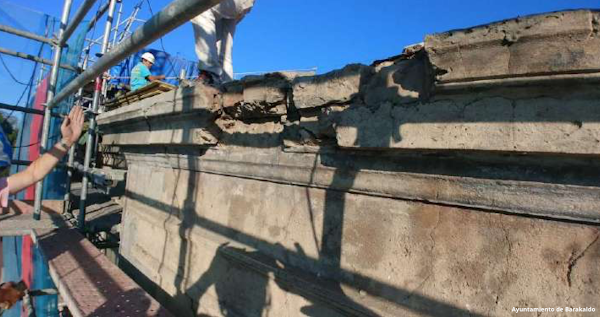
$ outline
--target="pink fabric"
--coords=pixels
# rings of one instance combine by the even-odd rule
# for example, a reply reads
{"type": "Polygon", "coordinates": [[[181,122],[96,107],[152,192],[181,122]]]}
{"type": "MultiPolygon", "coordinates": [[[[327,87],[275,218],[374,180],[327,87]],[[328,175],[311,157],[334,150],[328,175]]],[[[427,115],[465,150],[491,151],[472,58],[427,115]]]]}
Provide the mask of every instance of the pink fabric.
{"type": "MultiPolygon", "coordinates": [[[[29,144],[35,144],[29,148],[29,155],[28,160],[33,161],[40,156],[40,146],[41,134],[43,122],[43,116],[35,115],[31,122],[30,133],[30,137],[29,144]]],[[[43,104],[45,103],[47,98],[48,80],[48,75],[40,84],[37,89],[34,101],[34,109],[43,110],[44,108],[43,104]]],[[[35,184],[25,189],[24,198],[26,200],[33,200],[35,197],[35,184]]]]}
{"type": "Polygon", "coordinates": [[[0,205],[3,209],[4,208],[8,207],[9,191],[9,189],[8,178],[4,177],[3,177],[1,178],[0,179],[0,205]]]}

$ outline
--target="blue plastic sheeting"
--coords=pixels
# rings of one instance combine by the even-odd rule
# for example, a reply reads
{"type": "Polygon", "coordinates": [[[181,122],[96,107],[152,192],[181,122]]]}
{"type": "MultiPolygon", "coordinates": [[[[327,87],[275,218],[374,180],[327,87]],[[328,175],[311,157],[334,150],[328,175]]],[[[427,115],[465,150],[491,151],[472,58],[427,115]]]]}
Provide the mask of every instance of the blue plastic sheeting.
{"type": "MultiPolygon", "coordinates": [[[[36,84],[40,77],[40,72],[42,65],[48,71],[48,67],[38,63],[3,55],[4,60],[11,71],[21,82],[30,84],[27,87],[13,81],[4,68],[0,66],[0,74],[4,80],[0,82],[7,93],[2,96],[0,101],[14,105],[32,107],[36,89],[36,84]],[[10,95],[10,91],[15,93],[10,95]]],[[[48,36],[52,34],[58,29],[59,23],[56,19],[45,14],[27,9],[10,2],[0,0],[0,23],[15,28],[43,36],[48,36]]],[[[47,59],[52,61],[52,50],[50,45],[27,39],[6,33],[0,31],[0,41],[6,48],[47,59]]],[[[29,160],[29,149],[36,145],[30,145],[30,136],[32,132],[36,134],[40,131],[31,131],[31,121],[35,115],[16,112],[10,114],[16,118],[21,118],[20,123],[17,127],[19,131],[16,147],[13,151],[13,160],[29,160]]],[[[10,174],[23,170],[26,166],[18,166],[12,165],[10,174]]],[[[19,194],[18,198],[23,199],[25,194],[19,194]]]]}
{"type": "Polygon", "coordinates": [[[109,82],[109,84],[117,86],[122,85],[129,85],[130,79],[131,71],[141,60],[141,55],[147,52],[152,53],[155,57],[155,62],[150,70],[154,76],[163,74],[164,76],[173,78],[168,78],[162,81],[175,85],[179,84],[176,77],[178,77],[182,69],[185,69],[187,78],[194,78],[198,76],[198,63],[190,61],[178,56],[172,56],[166,52],[153,49],[144,49],[135,54],[116,66],[110,69],[110,76],[113,77],[109,82]]]}
{"type": "MultiPolygon", "coordinates": [[[[0,24],[6,25],[50,38],[58,29],[60,20],[40,12],[30,10],[8,2],[0,0],[0,24]]],[[[40,78],[40,64],[32,61],[17,59],[8,60],[8,56],[3,56],[15,74],[19,74],[18,80],[32,84],[25,87],[18,84],[15,89],[20,92],[25,89],[20,106],[32,107],[36,92],[35,85],[40,78]]],[[[17,139],[17,143],[13,152],[13,160],[30,160],[29,150],[33,147],[38,147],[41,139],[41,131],[32,131],[32,120],[35,115],[29,114],[13,114],[22,118],[17,139]],[[38,142],[31,142],[31,133],[38,142]]],[[[4,43],[11,49],[47,59],[52,61],[52,53],[50,45],[26,39],[5,33],[0,33],[0,43],[4,43]]],[[[82,22],[71,37],[63,51],[61,58],[61,63],[73,66],[78,66],[83,48],[87,26],[87,22],[82,22]]],[[[62,168],[57,168],[45,178],[43,199],[62,199],[66,191],[66,170],[62,168]]],[[[60,129],[62,119],[52,117],[49,134],[49,144],[52,145],[61,139],[60,129]]],[[[60,69],[56,90],[57,93],[77,75],[74,71],[60,69]]],[[[71,99],[63,102],[53,111],[64,114],[68,113],[71,99]]],[[[25,168],[24,167],[11,166],[11,175],[25,168]]],[[[25,199],[24,193],[17,194],[16,199],[25,199]]],[[[6,103],[15,104],[16,100],[5,100],[6,103]]],[[[48,76],[50,67],[46,66],[45,76],[48,76]]]]}
{"type": "MultiPolygon", "coordinates": [[[[44,179],[44,194],[42,199],[63,199],[67,188],[67,170],[64,168],[56,168],[44,179]]],[[[67,64],[73,66],[77,66],[82,52],[85,39],[85,32],[87,24],[83,21],[68,42],[68,47],[63,49],[63,53],[61,57],[61,64],[67,64]]],[[[50,147],[61,139],[61,134],[60,129],[63,119],[61,118],[52,117],[49,132],[49,143],[50,147]]],[[[78,75],[76,72],[64,69],[60,69],[57,84],[56,92],[59,92],[78,75]]],[[[68,114],[72,103],[72,97],[60,103],[53,111],[64,114],[68,114]]],[[[67,158],[64,158],[65,163],[67,158]]]]}
{"type": "MultiPolygon", "coordinates": [[[[56,288],[56,287],[50,275],[47,261],[36,245],[35,244],[33,252],[33,270],[32,289],[43,289],[56,288]]],[[[45,316],[52,317],[59,317],[58,306],[58,295],[48,295],[46,296],[38,296],[34,297],[34,306],[36,310],[36,316],[39,317],[45,316]]]]}
{"type": "MultiPolygon", "coordinates": [[[[11,281],[16,282],[22,280],[23,272],[23,237],[2,237],[3,263],[4,269],[3,282],[11,281]]],[[[31,289],[43,289],[56,288],[50,276],[47,261],[35,243],[31,251],[32,256],[31,263],[33,271],[31,285],[31,289]]],[[[38,296],[34,297],[34,305],[37,317],[59,317],[58,306],[58,295],[46,295],[44,296],[38,296]]],[[[22,303],[18,302],[15,306],[5,312],[2,317],[21,317],[22,303]]]]}
{"type": "MultiPolygon", "coordinates": [[[[2,240],[3,262],[3,282],[13,281],[20,281],[22,278],[22,269],[21,265],[22,253],[22,237],[3,237],[2,240]]],[[[21,302],[19,301],[9,310],[5,311],[2,317],[21,317],[21,302]]]]}

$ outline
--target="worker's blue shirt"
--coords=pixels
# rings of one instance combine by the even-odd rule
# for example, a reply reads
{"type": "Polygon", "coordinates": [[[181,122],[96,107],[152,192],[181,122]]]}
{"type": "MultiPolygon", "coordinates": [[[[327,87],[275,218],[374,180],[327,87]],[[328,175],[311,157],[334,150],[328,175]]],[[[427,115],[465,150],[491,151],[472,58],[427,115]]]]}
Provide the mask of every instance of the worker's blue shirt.
{"type": "Polygon", "coordinates": [[[146,85],[150,82],[146,77],[151,76],[151,73],[147,66],[140,62],[133,69],[131,75],[130,85],[132,91],[138,90],[146,85]]]}

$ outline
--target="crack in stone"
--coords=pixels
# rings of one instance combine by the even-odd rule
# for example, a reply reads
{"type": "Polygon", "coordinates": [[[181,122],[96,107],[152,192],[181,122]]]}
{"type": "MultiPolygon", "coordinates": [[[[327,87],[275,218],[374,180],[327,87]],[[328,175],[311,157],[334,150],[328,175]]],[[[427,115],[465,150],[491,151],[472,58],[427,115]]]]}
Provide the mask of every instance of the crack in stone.
{"type": "Polygon", "coordinates": [[[149,131],[152,131],[151,122],[150,124],[150,119],[147,114],[149,111],[156,103],[152,104],[149,107],[142,109],[142,113],[144,121],[145,122],[147,126],[149,131]]]}
{"type": "MultiPolygon", "coordinates": [[[[505,280],[507,280],[509,276],[510,272],[510,260],[513,250],[513,244],[511,240],[510,241],[509,230],[502,221],[501,222],[501,228],[504,233],[504,239],[506,243],[508,249],[507,252],[505,259],[505,265],[504,276],[505,280]]],[[[496,301],[495,299],[496,305],[497,305],[500,300],[500,294],[496,294],[496,301]]]]}
{"type": "Polygon", "coordinates": [[[591,19],[592,31],[590,34],[589,38],[593,38],[597,36],[600,30],[600,25],[598,16],[594,15],[593,15],[591,19]]]}
{"type": "Polygon", "coordinates": [[[567,282],[569,287],[573,286],[572,285],[572,275],[574,267],[575,267],[580,259],[584,256],[591,246],[595,244],[600,238],[600,234],[597,234],[594,240],[585,247],[583,251],[578,255],[574,257],[574,251],[573,253],[572,251],[567,264],[567,282]]]}
{"type": "MultiPolygon", "coordinates": [[[[430,252],[432,255],[436,247],[436,241],[434,237],[434,233],[438,228],[441,222],[441,213],[438,209],[437,214],[437,219],[436,223],[433,227],[429,232],[429,237],[432,241],[432,245],[430,249],[430,252]]],[[[414,293],[423,288],[423,287],[429,280],[433,274],[433,270],[431,267],[428,274],[418,286],[411,291],[411,294],[407,295],[402,301],[406,301],[410,299],[414,294],[414,293]]]]}

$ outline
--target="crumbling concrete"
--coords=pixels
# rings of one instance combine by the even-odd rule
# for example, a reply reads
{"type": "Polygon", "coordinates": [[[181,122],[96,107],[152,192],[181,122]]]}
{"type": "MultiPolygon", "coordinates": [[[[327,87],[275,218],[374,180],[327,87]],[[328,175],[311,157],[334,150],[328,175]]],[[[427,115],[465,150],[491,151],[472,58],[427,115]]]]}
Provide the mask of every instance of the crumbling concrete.
{"type": "Polygon", "coordinates": [[[228,99],[224,99],[223,109],[227,114],[236,119],[252,119],[271,116],[276,117],[287,114],[288,100],[289,92],[291,88],[289,79],[279,73],[262,76],[248,76],[239,82],[235,82],[227,86],[225,95],[228,99]]]}
{"type": "Polygon", "coordinates": [[[416,46],[396,57],[369,65],[354,65],[323,75],[292,78],[283,74],[271,74],[230,83],[218,91],[201,85],[170,92],[98,117],[105,143],[126,155],[128,171],[120,250],[128,270],[178,316],[211,315],[238,316],[406,316],[439,315],[510,316],[512,307],[600,307],[600,267],[596,263],[600,255],[600,180],[599,92],[593,73],[596,11],[569,11],[529,17],[427,37],[423,50],[416,46]]]}
{"type": "Polygon", "coordinates": [[[364,86],[369,80],[373,74],[373,70],[368,66],[357,64],[353,64],[341,69],[323,75],[308,77],[299,77],[294,80],[293,89],[293,98],[296,108],[301,109],[306,109],[335,104],[347,103],[358,97],[364,86]]]}

